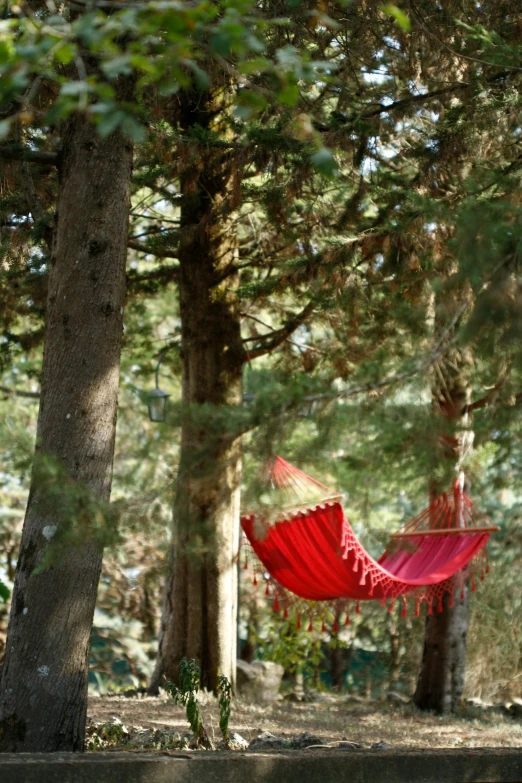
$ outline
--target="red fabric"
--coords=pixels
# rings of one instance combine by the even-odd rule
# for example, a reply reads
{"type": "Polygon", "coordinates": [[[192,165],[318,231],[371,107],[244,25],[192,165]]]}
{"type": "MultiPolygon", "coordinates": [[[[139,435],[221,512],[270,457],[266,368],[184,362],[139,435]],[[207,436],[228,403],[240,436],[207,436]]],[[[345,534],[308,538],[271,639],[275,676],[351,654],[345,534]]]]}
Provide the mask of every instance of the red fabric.
{"type": "Polygon", "coordinates": [[[487,542],[490,533],[470,533],[412,537],[397,543],[398,551],[387,550],[377,562],[360,545],[343,513],[342,506],[337,502],[304,511],[291,518],[269,525],[254,515],[242,517],[241,523],[244,531],[258,557],[272,578],[289,591],[309,601],[328,601],[338,599],[354,599],[358,600],[395,598],[423,586],[438,584],[451,577],[467,565],[487,542]]]}

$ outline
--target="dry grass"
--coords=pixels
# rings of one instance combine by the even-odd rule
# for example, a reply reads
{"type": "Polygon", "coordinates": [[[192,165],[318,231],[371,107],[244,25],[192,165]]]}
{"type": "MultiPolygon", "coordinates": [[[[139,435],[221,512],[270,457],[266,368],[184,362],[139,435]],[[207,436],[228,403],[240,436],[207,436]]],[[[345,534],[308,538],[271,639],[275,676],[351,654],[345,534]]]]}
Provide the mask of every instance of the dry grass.
{"type": "MultiPolygon", "coordinates": [[[[366,746],[382,741],[393,748],[522,747],[522,722],[499,714],[487,714],[482,717],[445,717],[421,713],[410,705],[393,708],[375,702],[355,705],[346,703],[341,697],[329,703],[295,703],[279,702],[273,705],[249,705],[239,702],[234,702],[230,726],[231,730],[237,732],[249,741],[263,731],[290,738],[307,731],[326,740],[348,739],[366,746]]],[[[118,697],[91,698],[89,705],[89,718],[106,722],[117,716],[125,725],[157,729],[167,728],[174,732],[189,733],[183,710],[165,698],[128,698],[118,697]]],[[[210,734],[219,739],[217,704],[211,697],[202,706],[203,717],[210,734]]]]}

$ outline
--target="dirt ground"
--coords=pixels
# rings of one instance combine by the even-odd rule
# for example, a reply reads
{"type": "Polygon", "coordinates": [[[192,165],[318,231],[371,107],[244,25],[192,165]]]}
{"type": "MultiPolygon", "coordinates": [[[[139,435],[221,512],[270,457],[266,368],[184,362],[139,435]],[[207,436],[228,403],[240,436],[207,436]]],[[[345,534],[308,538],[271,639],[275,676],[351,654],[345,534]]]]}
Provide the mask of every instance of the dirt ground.
{"type": "MultiPolygon", "coordinates": [[[[383,742],[392,748],[522,747],[522,721],[497,713],[484,713],[471,707],[466,717],[445,717],[421,713],[409,704],[396,706],[375,702],[353,703],[342,697],[319,696],[323,701],[308,703],[281,702],[271,705],[249,705],[236,700],[233,704],[229,730],[238,733],[249,742],[264,730],[289,739],[305,732],[311,733],[326,741],[349,740],[370,748],[374,743],[383,742]]],[[[89,699],[88,721],[110,722],[117,717],[131,732],[137,727],[173,732],[189,733],[183,709],[176,706],[167,698],[114,696],[89,699]]],[[[213,697],[206,697],[201,706],[204,722],[210,736],[219,741],[219,721],[217,705],[213,697]]]]}

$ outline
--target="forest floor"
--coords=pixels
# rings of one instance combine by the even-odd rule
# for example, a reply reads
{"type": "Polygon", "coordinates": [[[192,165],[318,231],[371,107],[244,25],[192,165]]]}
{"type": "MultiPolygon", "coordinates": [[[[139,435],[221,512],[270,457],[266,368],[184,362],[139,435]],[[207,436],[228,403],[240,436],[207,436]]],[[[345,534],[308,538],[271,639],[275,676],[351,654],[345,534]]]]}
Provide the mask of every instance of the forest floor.
{"type": "MultiPolygon", "coordinates": [[[[341,696],[320,695],[317,702],[281,702],[265,705],[255,705],[233,701],[229,731],[236,732],[249,743],[262,732],[270,732],[289,741],[307,731],[325,743],[346,740],[369,749],[378,742],[392,748],[433,748],[522,747],[522,720],[495,712],[484,712],[470,709],[465,717],[441,716],[419,712],[410,704],[392,706],[382,702],[354,703],[341,696]]],[[[183,710],[167,698],[110,696],[91,698],[89,703],[88,735],[96,741],[90,743],[91,749],[113,747],[147,747],[159,749],[179,746],[190,733],[183,710]]],[[[214,698],[207,696],[201,705],[204,724],[217,745],[220,739],[218,706],[214,698]]]]}

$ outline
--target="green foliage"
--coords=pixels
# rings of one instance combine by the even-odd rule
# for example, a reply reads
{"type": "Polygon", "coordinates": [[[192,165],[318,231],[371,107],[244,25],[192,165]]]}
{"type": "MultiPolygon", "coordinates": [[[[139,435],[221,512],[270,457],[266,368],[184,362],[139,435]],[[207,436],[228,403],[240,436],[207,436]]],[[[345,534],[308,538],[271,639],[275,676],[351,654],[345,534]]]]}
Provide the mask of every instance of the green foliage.
{"type": "MultiPolygon", "coordinates": [[[[165,685],[166,690],[170,693],[176,703],[185,707],[187,720],[197,743],[205,747],[210,747],[211,743],[203,724],[203,720],[197,698],[200,687],[200,669],[194,659],[188,660],[185,656],[180,660],[179,675],[179,686],[167,681],[165,685]]],[[[219,708],[220,718],[219,724],[223,739],[228,748],[230,744],[230,737],[228,727],[231,711],[232,687],[226,676],[220,675],[218,679],[219,708]]]]}
{"type": "MultiPolygon", "coordinates": [[[[429,477],[449,481],[436,444],[455,433],[431,408],[431,384],[455,359],[443,350],[431,361],[438,338],[433,319],[433,292],[451,302],[465,290],[470,302],[452,337],[460,351],[472,350],[474,358],[467,377],[473,401],[482,399],[503,379],[495,396],[472,413],[477,449],[465,465],[476,494],[494,507],[505,488],[513,491],[520,479],[521,288],[518,239],[521,230],[519,141],[522,116],[518,7],[509,1],[500,17],[493,6],[462,5],[456,22],[432,1],[423,0],[408,18],[405,5],[341,3],[324,9],[296,2],[268,4],[237,2],[126,6],[108,13],[96,8],[70,19],[50,8],[14,10],[1,22],[0,97],[4,143],[43,153],[59,152],[59,123],[78,109],[87,111],[103,135],[122,128],[136,143],[130,232],[129,269],[113,506],[99,505],[45,454],[34,465],[42,496],[56,511],[60,529],[48,550],[48,563],[85,538],[115,545],[100,592],[100,607],[127,624],[139,616],[146,646],[154,635],[155,614],[179,449],[179,426],[186,417],[205,435],[209,453],[221,435],[244,433],[245,483],[253,489],[255,465],[277,451],[347,494],[346,508],[364,542],[377,554],[389,530],[425,504],[429,477]],[[229,280],[239,277],[238,300],[246,349],[255,355],[245,370],[245,390],[255,396],[251,406],[180,406],[180,349],[168,353],[160,380],[172,394],[170,421],[161,431],[146,420],[138,392],[151,385],[155,363],[163,346],[179,344],[180,320],[175,294],[180,226],[180,178],[227,160],[231,185],[219,216],[237,230],[238,258],[229,280]],[[209,94],[210,124],[185,123],[177,110],[194,92],[209,94]],[[314,306],[269,356],[257,355],[309,302],[314,306]],[[135,79],[138,101],[116,99],[117,78],[135,79]],[[125,568],[139,571],[133,605],[125,568]]],[[[36,220],[28,207],[20,162],[2,161],[0,301],[1,319],[0,364],[4,386],[37,391],[49,255],[44,236],[55,207],[56,175],[47,165],[28,164],[43,216],[36,220]]],[[[31,463],[36,401],[7,395],[0,404],[12,427],[0,435],[2,454],[1,577],[10,588],[31,463]]],[[[489,614],[471,631],[471,667],[477,673],[478,649],[489,662],[497,654],[499,678],[513,683],[519,672],[497,634],[495,648],[484,645],[479,626],[492,629],[505,608],[515,629],[519,611],[511,596],[517,584],[509,557],[517,551],[516,492],[505,525],[510,546],[493,548],[493,575],[497,563],[504,582],[488,600],[489,614]]],[[[307,636],[283,639],[275,631],[262,648],[294,671],[311,661],[310,672],[324,660],[307,636]]],[[[386,632],[364,630],[369,622],[357,627],[366,644],[386,648],[386,632]]],[[[511,647],[517,650],[517,630],[512,630],[511,647]]]]}
{"type": "Polygon", "coordinates": [[[409,18],[407,14],[394,4],[388,3],[381,6],[381,10],[386,14],[394,18],[398,26],[403,30],[407,32],[411,31],[411,23],[409,18]]]}
{"type": "MultiPolygon", "coordinates": [[[[245,74],[260,73],[272,87],[272,97],[283,105],[294,106],[300,98],[300,83],[314,81],[322,73],[336,66],[312,60],[308,51],[287,45],[276,48],[271,57],[263,56],[270,47],[267,37],[271,29],[287,25],[288,20],[270,12],[262,14],[254,0],[228,0],[218,4],[201,1],[190,5],[175,3],[160,7],[152,3],[140,3],[134,7],[112,8],[107,12],[101,8],[88,9],[70,18],[58,8],[34,10],[13,5],[9,17],[1,21],[2,39],[0,51],[0,105],[9,106],[15,104],[36,79],[56,85],[56,97],[37,122],[37,127],[45,128],[79,111],[88,112],[103,137],[119,129],[138,143],[143,141],[149,125],[146,111],[132,101],[117,101],[115,80],[122,76],[134,78],[138,96],[152,87],[163,97],[193,87],[204,92],[211,84],[213,72],[220,58],[232,58],[235,68],[245,74]],[[99,66],[93,68],[88,56],[96,57],[99,66]]],[[[265,108],[267,100],[258,86],[246,80],[239,97],[238,114],[243,120],[255,116],[265,108]]],[[[0,126],[0,134],[5,138],[15,128],[21,114],[25,123],[34,122],[36,118],[24,105],[20,111],[10,111],[0,126]]]]}
{"type": "Polygon", "coordinates": [[[5,602],[9,599],[10,595],[10,591],[8,587],[4,584],[4,582],[0,580],[0,599],[4,601],[5,602]]]}
{"type": "Polygon", "coordinates": [[[200,669],[197,665],[194,659],[188,660],[185,656],[180,660],[179,675],[179,687],[169,681],[165,685],[166,690],[170,693],[176,703],[185,707],[187,720],[190,726],[192,732],[198,744],[208,745],[208,736],[204,727],[202,717],[197,698],[200,685],[200,669]]]}
{"type": "Polygon", "coordinates": [[[63,559],[73,549],[87,542],[93,546],[102,549],[107,546],[115,546],[119,540],[116,506],[102,501],[93,495],[89,488],[73,480],[57,458],[52,455],[36,452],[32,470],[34,491],[38,498],[40,513],[47,514],[54,520],[53,530],[49,532],[50,542],[41,561],[36,568],[38,573],[63,559]]]}
{"type": "Polygon", "coordinates": [[[335,160],[332,152],[325,147],[322,147],[311,155],[311,161],[317,170],[318,171],[328,177],[333,177],[337,170],[335,160]]]}
{"type": "Polygon", "coordinates": [[[232,687],[226,676],[221,674],[218,680],[218,692],[219,696],[218,700],[220,717],[219,724],[220,729],[224,742],[228,748],[230,745],[230,736],[228,727],[231,713],[232,687]]]}
{"type": "Polygon", "coordinates": [[[263,620],[263,629],[255,640],[262,658],[281,664],[287,674],[292,677],[302,673],[307,681],[317,684],[317,675],[324,661],[324,657],[321,648],[322,642],[321,637],[316,634],[311,633],[304,627],[298,628],[294,619],[283,621],[277,616],[264,615],[263,620]]]}

